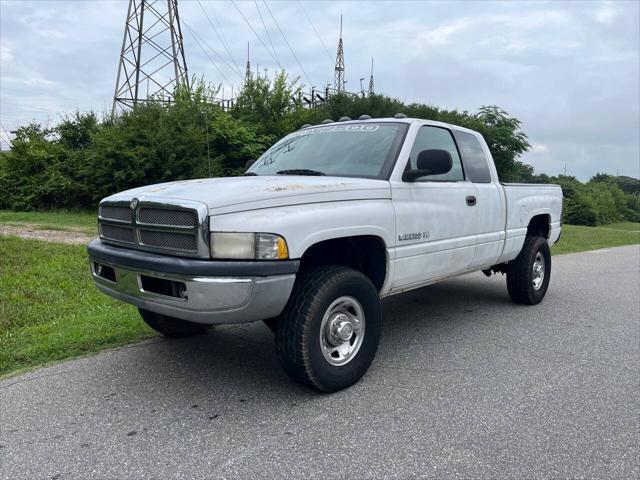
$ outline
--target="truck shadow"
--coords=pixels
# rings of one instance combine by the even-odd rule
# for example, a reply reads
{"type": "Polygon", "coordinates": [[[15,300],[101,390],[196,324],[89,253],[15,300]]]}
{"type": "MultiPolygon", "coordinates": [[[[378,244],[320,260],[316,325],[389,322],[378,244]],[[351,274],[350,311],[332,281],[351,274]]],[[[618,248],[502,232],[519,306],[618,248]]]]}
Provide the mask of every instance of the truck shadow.
{"type": "Polygon", "coordinates": [[[383,302],[384,318],[383,332],[377,358],[364,380],[350,389],[332,396],[320,395],[289,380],[278,363],[275,351],[273,334],[261,322],[245,325],[216,327],[208,334],[193,338],[178,340],[159,339],[127,349],[125,355],[128,359],[108,363],[105,368],[118,368],[111,374],[118,377],[128,386],[121,392],[133,395],[131,401],[148,403],[149,407],[170,398],[174,408],[185,408],[195,405],[194,410],[206,406],[208,412],[231,408],[238,403],[246,404],[267,402],[273,407],[289,408],[292,403],[303,401],[318,402],[365,388],[372,371],[379,376],[389,364],[402,365],[410,352],[411,345],[428,345],[457,342],[469,324],[479,329],[502,311],[518,308],[510,303],[504,283],[478,275],[459,278],[389,298],[383,302]]]}

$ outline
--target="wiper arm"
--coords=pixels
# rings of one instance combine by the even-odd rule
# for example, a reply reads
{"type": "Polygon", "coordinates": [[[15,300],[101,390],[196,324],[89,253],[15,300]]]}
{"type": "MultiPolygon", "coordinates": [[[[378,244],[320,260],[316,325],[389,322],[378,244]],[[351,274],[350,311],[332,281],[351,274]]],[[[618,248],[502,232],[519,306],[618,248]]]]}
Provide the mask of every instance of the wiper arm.
{"type": "Polygon", "coordinates": [[[318,176],[322,176],[326,174],[324,172],[308,169],[289,169],[287,170],[281,170],[276,172],[276,174],[281,175],[297,175],[318,176]]]}
{"type": "Polygon", "coordinates": [[[258,176],[258,174],[254,172],[246,172],[241,176],[258,176]]]}

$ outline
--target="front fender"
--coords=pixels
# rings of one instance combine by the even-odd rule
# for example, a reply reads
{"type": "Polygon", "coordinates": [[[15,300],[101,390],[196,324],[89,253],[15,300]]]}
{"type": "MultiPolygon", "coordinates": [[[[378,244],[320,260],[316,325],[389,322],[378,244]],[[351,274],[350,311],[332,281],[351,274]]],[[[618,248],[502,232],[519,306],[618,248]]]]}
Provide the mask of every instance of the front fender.
{"type": "Polygon", "coordinates": [[[210,216],[210,231],[251,232],[275,233],[283,236],[287,242],[290,259],[300,258],[309,247],[318,242],[330,239],[361,235],[373,235],[381,238],[386,245],[392,245],[395,237],[395,220],[391,200],[381,199],[363,200],[319,203],[271,208],[210,216]]]}

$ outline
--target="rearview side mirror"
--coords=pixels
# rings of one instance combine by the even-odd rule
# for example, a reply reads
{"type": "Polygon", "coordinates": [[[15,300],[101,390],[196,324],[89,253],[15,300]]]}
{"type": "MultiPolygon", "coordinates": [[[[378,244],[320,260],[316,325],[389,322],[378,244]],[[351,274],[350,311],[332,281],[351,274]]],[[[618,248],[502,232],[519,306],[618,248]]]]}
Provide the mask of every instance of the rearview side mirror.
{"type": "Polygon", "coordinates": [[[406,170],[403,174],[403,180],[410,182],[427,175],[438,175],[447,173],[452,170],[453,162],[451,155],[447,150],[437,149],[429,149],[419,152],[417,159],[417,169],[406,170]]]}

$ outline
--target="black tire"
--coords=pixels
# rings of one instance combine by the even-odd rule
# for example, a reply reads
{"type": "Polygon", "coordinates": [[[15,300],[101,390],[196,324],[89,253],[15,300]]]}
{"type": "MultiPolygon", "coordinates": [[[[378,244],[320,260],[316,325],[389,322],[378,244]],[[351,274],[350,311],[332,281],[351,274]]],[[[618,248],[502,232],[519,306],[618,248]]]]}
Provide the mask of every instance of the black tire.
{"type": "Polygon", "coordinates": [[[139,312],[143,320],[154,330],[168,337],[177,338],[193,336],[205,333],[211,326],[190,322],[139,308],[139,312]]]}
{"type": "Polygon", "coordinates": [[[508,292],[512,300],[517,303],[533,305],[541,302],[547,291],[551,275],[551,258],[550,249],[548,244],[546,238],[539,236],[527,236],[522,249],[520,253],[516,259],[510,263],[507,273],[507,286],[508,292]],[[534,287],[534,278],[533,269],[536,258],[539,254],[543,257],[544,263],[544,276],[538,289],[534,287]]]}
{"type": "Polygon", "coordinates": [[[358,271],[340,266],[324,266],[301,274],[296,283],[288,303],[280,317],[276,335],[276,347],[279,360],[286,373],[294,380],[324,392],[334,392],[353,385],[365,374],[375,355],[379,343],[381,328],[381,309],[378,293],[369,279],[358,271]],[[354,298],[361,306],[365,322],[360,347],[346,364],[337,366],[330,363],[325,357],[322,350],[320,332],[324,315],[334,301],[344,296],[354,298]]]}
{"type": "Polygon", "coordinates": [[[263,322],[272,333],[276,334],[277,332],[279,321],[279,317],[275,317],[263,320],[263,322]]]}

